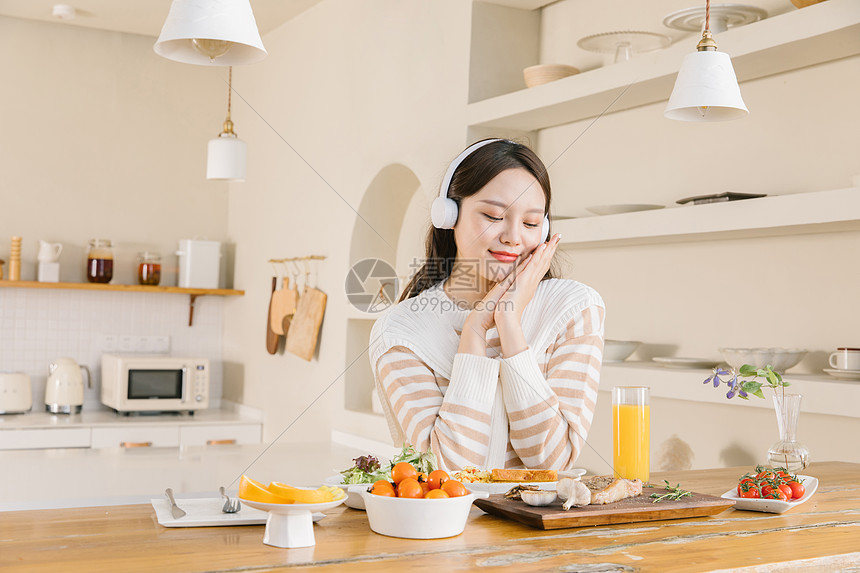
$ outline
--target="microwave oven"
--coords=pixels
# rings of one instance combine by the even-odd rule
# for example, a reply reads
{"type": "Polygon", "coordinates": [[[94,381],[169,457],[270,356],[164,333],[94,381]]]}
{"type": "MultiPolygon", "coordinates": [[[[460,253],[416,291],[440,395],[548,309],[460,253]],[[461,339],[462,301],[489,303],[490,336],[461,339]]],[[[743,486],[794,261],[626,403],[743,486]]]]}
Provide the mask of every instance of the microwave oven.
{"type": "Polygon", "coordinates": [[[208,359],[161,356],[104,354],[101,361],[101,400],[103,404],[119,412],[148,412],[162,411],[192,412],[209,407],[210,366],[208,359]]]}

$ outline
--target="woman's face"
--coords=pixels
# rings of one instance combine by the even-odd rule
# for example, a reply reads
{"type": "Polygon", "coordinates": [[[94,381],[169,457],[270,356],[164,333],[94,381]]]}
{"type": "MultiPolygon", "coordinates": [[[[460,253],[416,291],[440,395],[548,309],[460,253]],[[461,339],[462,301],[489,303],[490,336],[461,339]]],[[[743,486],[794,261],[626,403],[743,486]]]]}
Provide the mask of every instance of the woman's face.
{"type": "Polygon", "coordinates": [[[524,168],[506,169],[492,179],[479,191],[461,201],[458,221],[454,228],[455,239],[458,251],[457,262],[463,269],[475,269],[479,277],[490,283],[498,282],[508,275],[514,267],[540,244],[546,199],[544,192],[535,177],[524,168]]]}

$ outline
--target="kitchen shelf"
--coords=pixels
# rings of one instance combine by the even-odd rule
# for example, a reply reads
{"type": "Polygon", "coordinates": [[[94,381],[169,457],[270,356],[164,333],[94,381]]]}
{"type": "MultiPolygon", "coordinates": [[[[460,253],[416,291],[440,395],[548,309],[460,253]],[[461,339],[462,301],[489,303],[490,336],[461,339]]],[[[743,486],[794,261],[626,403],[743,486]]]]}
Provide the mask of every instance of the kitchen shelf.
{"type": "MultiPolygon", "coordinates": [[[[606,66],[539,86],[510,93],[476,102],[467,106],[467,124],[473,128],[510,129],[525,132],[561,125],[597,116],[607,109],[613,112],[667,100],[684,56],[694,51],[696,39],[692,36],[664,50],[639,55],[630,61],[606,66]]],[[[860,54],[860,3],[855,0],[831,0],[720,33],[716,39],[720,49],[730,55],[738,80],[742,82],[860,54]]]]}
{"type": "Polygon", "coordinates": [[[131,292],[161,293],[170,294],[190,294],[189,319],[188,326],[192,326],[194,307],[197,297],[209,295],[222,296],[241,296],[245,294],[244,290],[191,288],[166,286],[130,285],[89,283],[68,283],[60,282],[52,283],[32,281],[20,281],[0,280],[0,288],[48,289],[61,290],[85,290],[131,292]]]}
{"type": "Polygon", "coordinates": [[[792,234],[860,230],[860,188],[801,193],[708,204],[678,206],[665,209],[554,221],[552,231],[562,233],[562,245],[569,247],[616,246],[664,242],[785,235],[792,234]]]}
{"type": "MultiPolygon", "coordinates": [[[[725,386],[719,389],[702,382],[712,374],[711,369],[667,368],[652,362],[628,362],[605,363],[602,368],[599,390],[609,392],[613,386],[624,385],[648,386],[651,397],[683,400],[733,406],[774,409],[770,390],[763,389],[766,399],[751,398],[745,401],[739,398],[727,399],[725,386]]],[[[807,413],[844,416],[856,418],[860,415],[856,407],[860,397],[860,382],[840,381],[827,375],[795,374],[789,373],[783,375],[783,379],[790,384],[786,391],[803,395],[801,411],[807,413]]]]}

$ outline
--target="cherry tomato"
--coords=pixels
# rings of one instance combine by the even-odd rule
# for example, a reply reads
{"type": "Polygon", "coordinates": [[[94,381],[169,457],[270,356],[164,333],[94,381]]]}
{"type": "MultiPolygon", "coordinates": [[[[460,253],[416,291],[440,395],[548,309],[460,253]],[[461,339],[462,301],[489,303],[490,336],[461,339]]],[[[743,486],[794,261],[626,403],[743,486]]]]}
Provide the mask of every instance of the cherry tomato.
{"type": "Polygon", "coordinates": [[[786,499],[792,499],[793,494],[790,486],[786,484],[780,484],[778,487],[786,497],[786,499]]]}
{"type": "Polygon", "coordinates": [[[790,478],[790,475],[782,468],[776,468],[775,470],[775,474],[784,479],[786,479],[790,478]]]}
{"type": "Polygon", "coordinates": [[[440,488],[442,484],[451,477],[443,470],[439,469],[440,470],[435,470],[430,473],[428,482],[431,490],[435,490],[440,488]]]}
{"type": "Polygon", "coordinates": [[[372,486],[374,488],[378,488],[376,487],[394,489],[394,484],[386,480],[377,480],[372,486]]]}
{"type": "Polygon", "coordinates": [[[805,493],[805,487],[800,483],[796,481],[791,481],[789,484],[792,494],[791,499],[798,499],[802,497],[805,493]]]}
{"type": "Polygon", "coordinates": [[[407,477],[397,484],[396,491],[397,497],[406,498],[423,498],[424,493],[420,483],[416,479],[407,477]]]}
{"type": "Polygon", "coordinates": [[[761,493],[762,497],[765,497],[769,495],[775,491],[773,487],[771,485],[767,484],[761,487],[761,493]]]}
{"type": "Polygon", "coordinates": [[[460,481],[452,479],[450,479],[441,484],[441,489],[447,493],[451,497],[458,497],[466,495],[470,492],[466,489],[460,481]]]}
{"type": "Polygon", "coordinates": [[[418,477],[418,473],[412,465],[407,462],[398,462],[392,469],[392,481],[398,486],[402,480],[410,478],[417,481],[418,477]]]}
{"type": "Polygon", "coordinates": [[[740,497],[745,498],[759,498],[761,497],[759,489],[756,487],[752,487],[741,491],[740,497]]]}
{"type": "Polygon", "coordinates": [[[425,497],[430,490],[429,483],[426,481],[419,481],[419,485],[421,486],[422,490],[422,496],[425,497]]]}
{"type": "Polygon", "coordinates": [[[743,477],[740,481],[737,487],[739,497],[741,493],[744,485],[745,484],[755,485],[755,483],[752,479],[748,477],[743,477]]]}
{"type": "Polygon", "coordinates": [[[431,489],[425,496],[426,499],[435,499],[448,498],[450,497],[444,490],[436,488],[438,489],[431,489]]]}

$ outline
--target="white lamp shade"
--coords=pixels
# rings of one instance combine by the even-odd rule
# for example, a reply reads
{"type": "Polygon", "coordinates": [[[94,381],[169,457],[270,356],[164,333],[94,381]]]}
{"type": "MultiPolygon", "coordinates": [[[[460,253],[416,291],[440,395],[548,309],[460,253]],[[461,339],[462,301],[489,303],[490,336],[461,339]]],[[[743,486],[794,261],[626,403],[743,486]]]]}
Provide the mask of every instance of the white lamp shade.
{"type": "Polygon", "coordinates": [[[687,55],[683,61],[663,116],[673,120],[706,122],[732,120],[746,116],[749,112],[742,99],[736,77],[728,54],[716,51],[697,51],[687,55]]]}
{"type": "Polygon", "coordinates": [[[249,0],[173,0],[170,10],[159,37],[154,46],[155,52],[168,59],[184,63],[203,65],[228,66],[254,63],[263,59],[267,54],[260,36],[249,0]],[[213,59],[196,48],[193,43],[194,39],[203,40],[218,40],[228,42],[229,50],[213,59]]]}
{"type": "Polygon", "coordinates": [[[213,180],[244,181],[246,176],[246,167],[247,145],[234,134],[221,134],[218,138],[210,140],[208,144],[207,179],[213,180]]]}

